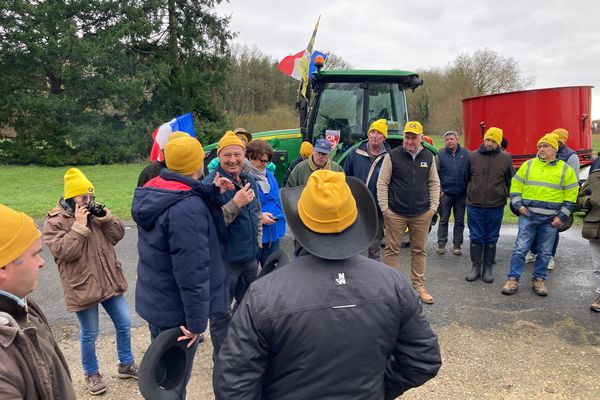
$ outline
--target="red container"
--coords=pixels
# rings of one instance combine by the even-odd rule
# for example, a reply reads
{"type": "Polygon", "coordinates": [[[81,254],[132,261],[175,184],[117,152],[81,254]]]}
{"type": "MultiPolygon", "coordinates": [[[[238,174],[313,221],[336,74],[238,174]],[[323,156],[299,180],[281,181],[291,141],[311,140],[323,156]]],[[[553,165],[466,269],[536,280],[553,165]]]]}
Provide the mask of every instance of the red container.
{"type": "Polygon", "coordinates": [[[466,149],[476,150],[483,141],[483,130],[493,126],[503,129],[504,136],[508,141],[507,150],[513,155],[513,163],[516,169],[525,161],[535,156],[537,151],[536,145],[539,138],[557,128],[566,128],[569,132],[567,145],[578,153],[582,166],[591,163],[592,153],[591,118],[591,97],[593,85],[571,87],[553,88],[521,91],[492,95],[475,97],[462,100],[463,112],[463,126],[466,149]]]}

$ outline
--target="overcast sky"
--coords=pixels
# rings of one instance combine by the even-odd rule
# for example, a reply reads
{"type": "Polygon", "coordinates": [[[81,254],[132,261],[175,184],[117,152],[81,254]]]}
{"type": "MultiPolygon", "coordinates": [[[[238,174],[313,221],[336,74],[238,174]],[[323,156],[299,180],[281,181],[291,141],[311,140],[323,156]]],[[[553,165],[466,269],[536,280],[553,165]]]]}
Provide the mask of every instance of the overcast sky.
{"type": "Polygon", "coordinates": [[[524,76],[532,76],[536,79],[533,89],[551,87],[593,85],[592,115],[594,119],[600,119],[600,0],[524,0],[520,1],[414,0],[372,0],[368,1],[314,0],[293,1],[285,0],[231,0],[218,7],[219,14],[231,16],[231,29],[238,34],[234,43],[256,47],[264,53],[278,59],[305,49],[317,19],[321,14],[321,20],[315,43],[315,49],[332,51],[359,69],[398,69],[413,70],[447,66],[461,53],[473,54],[477,49],[490,48],[505,57],[513,57],[519,64],[524,76]]]}

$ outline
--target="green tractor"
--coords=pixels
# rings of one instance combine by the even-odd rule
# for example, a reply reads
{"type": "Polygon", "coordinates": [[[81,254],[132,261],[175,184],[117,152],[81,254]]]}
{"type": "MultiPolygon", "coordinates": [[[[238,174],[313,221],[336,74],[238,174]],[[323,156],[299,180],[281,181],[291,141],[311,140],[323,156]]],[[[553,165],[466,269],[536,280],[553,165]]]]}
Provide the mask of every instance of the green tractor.
{"type": "MultiPolygon", "coordinates": [[[[276,166],[276,177],[280,183],[289,164],[299,156],[299,150],[302,140],[314,143],[317,139],[325,138],[335,143],[331,158],[342,165],[351,150],[367,139],[367,129],[373,121],[383,118],[388,121],[389,131],[387,142],[393,148],[401,145],[403,140],[403,128],[408,119],[405,93],[406,89],[415,89],[423,83],[416,72],[393,70],[321,70],[312,75],[306,97],[298,102],[300,113],[300,128],[253,133],[253,139],[261,139],[269,142],[275,151],[273,161],[276,166]]],[[[206,166],[216,155],[217,142],[205,147],[206,156],[205,161],[206,166]]],[[[436,149],[427,142],[422,145],[437,154],[436,149]]]]}

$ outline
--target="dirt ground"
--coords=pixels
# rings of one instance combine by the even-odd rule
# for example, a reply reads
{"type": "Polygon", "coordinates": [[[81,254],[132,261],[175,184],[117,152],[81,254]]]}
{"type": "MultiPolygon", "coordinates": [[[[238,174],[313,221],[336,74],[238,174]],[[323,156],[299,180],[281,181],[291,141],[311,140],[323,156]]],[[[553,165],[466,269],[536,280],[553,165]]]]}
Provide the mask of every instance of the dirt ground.
{"type": "MultiPolygon", "coordinates": [[[[589,400],[600,399],[600,338],[567,320],[550,327],[542,326],[526,321],[518,321],[501,330],[476,330],[458,323],[437,327],[442,352],[443,364],[438,376],[421,387],[411,390],[400,398],[409,400],[418,399],[581,399],[589,400]],[[557,333],[566,329],[577,333],[583,340],[576,340],[577,346],[561,338],[557,333]]],[[[108,391],[102,396],[89,396],[86,391],[81,368],[77,327],[67,327],[55,333],[70,365],[76,391],[80,399],[95,399],[99,398],[121,400],[142,399],[134,379],[121,380],[116,377],[116,355],[114,335],[103,336],[99,341],[97,351],[102,372],[108,383],[108,391]]],[[[188,388],[188,400],[214,400],[211,384],[212,364],[212,348],[208,337],[196,354],[193,373],[188,388]]],[[[133,337],[134,352],[139,362],[149,343],[149,335],[146,327],[134,328],[133,337]]]]}

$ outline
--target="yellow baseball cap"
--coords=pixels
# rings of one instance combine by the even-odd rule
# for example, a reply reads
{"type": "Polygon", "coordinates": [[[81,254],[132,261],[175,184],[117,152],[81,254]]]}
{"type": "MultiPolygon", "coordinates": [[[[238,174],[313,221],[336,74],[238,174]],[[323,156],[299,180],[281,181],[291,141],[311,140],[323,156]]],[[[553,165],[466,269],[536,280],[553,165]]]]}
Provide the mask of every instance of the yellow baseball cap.
{"type": "Polygon", "coordinates": [[[406,133],[413,133],[418,135],[422,135],[423,133],[423,128],[420,122],[416,121],[408,121],[405,125],[403,132],[406,133]]]}

